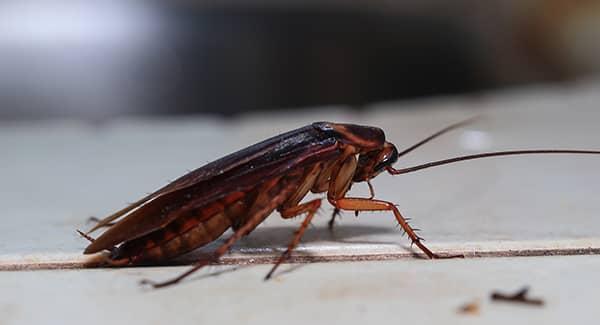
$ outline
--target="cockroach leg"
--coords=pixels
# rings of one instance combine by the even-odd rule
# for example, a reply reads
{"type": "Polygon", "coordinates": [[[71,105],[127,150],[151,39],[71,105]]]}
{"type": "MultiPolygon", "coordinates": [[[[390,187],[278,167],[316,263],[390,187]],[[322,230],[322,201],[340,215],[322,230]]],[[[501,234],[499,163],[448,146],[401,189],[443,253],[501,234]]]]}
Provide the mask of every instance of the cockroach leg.
{"type": "Polygon", "coordinates": [[[430,250],[421,242],[422,238],[417,235],[414,229],[410,226],[394,204],[390,202],[378,200],[371,200],[360,198],[343,198],[330,202],[339,209],[353,211],[392,211],[396,219],[413,243],[418,247],[431,259],[450,258],[463,258],[465,255],[460,255],[442,256],[434,253],[430,250]]]}
{"type": "MultiPolygon", "coordinates": [[[[339,216],[341,215],[341,211],[342,210],[337,207],[335,207],[330,220],[329,219],[328,226],[329,230],[332,231],[335,223],[335,219],[339,216]]],[[[370,181],[370,179],[367,183],[369,189],[370,195],[367,199],[367,200],[371,200],[375,197],[374,189],[370,181]]],[[[360,211],[355,209],[354,213],[357,218],[358,216],[360,211]]]]}
{"type": "Polygon", "coordinates": [[[307,213],[306,217],[301,225],[295,233],[294,237],[288,246],[285,252],[281,254],[281,255],[272,268],[265,277],[265,280],[269,280],[275,271],[279,266],[283,262],[289,258],[293,250],[299,243],[306,229],[309,225],[314,215],[321,205],[321,199],[316,199],[306,203],[290,208],[281,212],[281,216],[286,219],[305,213],[307,213]]]}
{"type": "MultiPolygon", "coordinates": [[[[368,186],[370,194],[370,195],[368,199],[370,200],[374,199],[375,195],[374,189],[372,184],[371,184],[370,180],[367,180],[366,182],[368,186]]],[[[357,210],[356,212],[358,212],[357,210]]]]}

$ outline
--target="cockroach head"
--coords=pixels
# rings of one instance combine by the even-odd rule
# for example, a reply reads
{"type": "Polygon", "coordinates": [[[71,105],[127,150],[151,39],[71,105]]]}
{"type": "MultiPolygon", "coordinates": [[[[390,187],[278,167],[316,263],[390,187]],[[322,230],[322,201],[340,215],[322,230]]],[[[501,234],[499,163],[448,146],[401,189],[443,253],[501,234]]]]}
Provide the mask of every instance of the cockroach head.
{"type": "Polygon", "coordinates": [[[385,142],[382,148],[365,153],[359,156],[357,169],[354,176],[353,181],[358,182],[368,180],[376,176],[388,167],[392,166],[398,159],[398,152],[396,147],[391,143],[385,142]]]}

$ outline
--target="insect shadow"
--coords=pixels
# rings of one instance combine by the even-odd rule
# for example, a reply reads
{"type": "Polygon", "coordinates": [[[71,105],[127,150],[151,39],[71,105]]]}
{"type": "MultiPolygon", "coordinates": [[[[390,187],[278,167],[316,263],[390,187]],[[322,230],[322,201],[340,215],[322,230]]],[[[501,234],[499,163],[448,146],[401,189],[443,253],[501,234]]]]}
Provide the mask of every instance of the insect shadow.
{"type": "MultiPolygon", "coordinates": [[[[232,252],[241,257],[230,260],[226,258],[222,260],[223,264],[237,264],[230,268],[209,273],[193,278],[193,280],[200,280],[220,275],[226,273],[234,272],[250,266],[264,264],[256,261],[248,262],[255,256],[264,255],[269,261],[277,257],[285,248],[289,241],[289,236],[297,229],[294,225],[288,226],[275,226],[259,228],[252,232],[249,236],[242,239],[232,248],[232,252]],[[253,257],[243,257],[244,253],[253,257]]],[[[397,245],[412,253],[412,257],[424,258],[410,247],[393,240],[365,240],[359,237],[386,234],[397,234],[398,230],[392,227],[378,226],[352,225],[338,224],[333,231],[324,226],[314,226],[307,232],[302,241],[303,245],[321,242],[329,242],[353,244],[392,245],[397,245]]],[[[220,245],[220,240],[172,261],[166,265],[185,265],[195,262],[199,259],[210,256],[210,252],[220,245]]],[[[306,262],[317,259],[317,255],[304,251],[299,259],[291,258],[292,264],[279,272],[276,276],[282,276],[293,272],[305,266],[306,262]]]]}
{"type": "MultiPolygon", "coordinates": [[[[221,266],[216,270],[212,271],[190,278],[190,281],[200,281],[212,278],[231,273],[234,273],[250,267],[257,266],[254,264],[240,264],[242,265],[228,266],[221,266]]],[[[279,277],[296,271],[305,266],[307,263],[296,263],[294,264],[290,264],[286,267],[282,268],[280,271],[275,274],[275,277],[279,277]]]]}
{"type": "MultiPolygon", "coordinates": [[[[278,256],[288,246],[290,234],[293,234],[296,228],[293,224],[289,226],[275,226],[258,228],[252,232],[249,236],[242,239],[231,249],[231,253],[235,254],[237,258],[226,258],[222,260],[223,264],[242,264],[247,262],[255,257],[260,260],[262,258],[270,260],[278,256]],[[243,255],[249,255],[245,258],[243,255]]],[[[356,225],[346,225],[340,224],[332,231],[325,226],[315,226],[308,230],[302,240],[302,245],[309,245],[312,243],[325,242],[329,242],[353,244],[401,244],[394,241],[382,241],[366,240],[359,237],[383,234],[398,233],[398,230],[392,227],[356,225]]],[[[186,265],[197,261],[202,258],[209,257],[211,252],[217,247],[222,244],[220,239],[210,244],[173,260],[167,262],[161,265],[186,265]]],[[[302,256],[309,260],[312,255],[308,252],[302,252],[302,256]]]]}
{"type": "MultiPolygon", "coordinates": [[[[368,235],[374,235],[388,233],[397,233],[398,230],[388,226],[378,226],[356,225],[338,224],[332,231],[325,226],[314,226],[308,229],[302,239],[302,244],[307,244],[324,241],[329,242],[356,244],[389,244],[389,242],[383,242],[368,240],[359,238],[368,235]]],[[[240,242],[244,247],[262,249],[266,247],[277,247],[283,249],[287,246],[290,240],[290,235],[294,233],[297,229],[296,225],[282,226],[259,228],[240,242]]]]}
{"type": "MultiPolygon", "coordinates": [[[[228,273],[232,273],[250,266],[271,263],[285,248],[289,242],[289,237],[296,229],[295,225],[285,226],[274,226],[258,228],[249,235],[238,242],[231,250],[235,257],[221,259],[222,266],[231,265],[227,268],[223,268],[194,277],[192,281],[207,279],[228,273]]],[[[356,225],[341,225],[336,226],[333,231],[324,226],[314,226],[307,232],[302,241],[303,245],[321,242],[329,242],[353,244],[397,244],[402,248],[410,249],[394,241],[382,241],[364,240],[359,237],[383,234],[397,234],[398,230],[392,227],[356,225]]],[[[199,260],[210,257],[210,253],[217,247],[222,244],[220,239],[206,246],[175,259],[158,264],[164,266],[177,266],[193,264],[199,260]]],[[[304,251],[300,257],[290,259],[293,264],[278,272],[277,276],[291,273],[303,267],[306,263],[317,259],[317,255],[304,251]]]]}

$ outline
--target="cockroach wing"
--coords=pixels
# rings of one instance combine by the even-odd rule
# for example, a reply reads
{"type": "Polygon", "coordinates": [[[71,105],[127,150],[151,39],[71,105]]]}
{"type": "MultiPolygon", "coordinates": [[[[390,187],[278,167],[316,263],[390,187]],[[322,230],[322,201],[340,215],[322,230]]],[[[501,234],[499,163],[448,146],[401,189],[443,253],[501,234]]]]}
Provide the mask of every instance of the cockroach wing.
{"type": "Polygon", "coordinates": [[[277,159],[284,156],[289,155],[291,151],[302,149],[302,145],[309,143],[326,141],[333,137],[320,129],[315,129],[312,124],[268,139],[219,159],[178,178],[165,186],[107,217],[103,219],[96,225],[87,232],[88,234],[123,216],[137,208],[160,196],[179,191],[201,183],[231,171],[234,169],[247,165],[251,162],[263,158],[262,160],[277,159]]]}
{"type": "Polygon", "coordinates": [[[284,174],[291,169],[319,161],[332,159],[339,154],[335,137],[328,133],[310,125],[269,139],[219,159],[185,175],[114,215],[125,216],[100,236],[85,249],[84,253],[88,254],[111,248],[120,243],[134,239],[166,226],[181,214],[179,210],[193,198],[195,207],[213,202],[235,191],[247,191],[266,180],[284,174]]]}

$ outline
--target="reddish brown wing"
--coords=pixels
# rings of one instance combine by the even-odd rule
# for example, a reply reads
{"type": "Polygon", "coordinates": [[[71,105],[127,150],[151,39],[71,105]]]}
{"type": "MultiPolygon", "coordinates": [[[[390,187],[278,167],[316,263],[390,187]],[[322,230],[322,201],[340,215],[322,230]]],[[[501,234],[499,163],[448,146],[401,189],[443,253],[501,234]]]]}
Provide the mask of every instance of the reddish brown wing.
{"type": "Polygon", "coordinates": [[[338,155],[336,140],[331,134],[311,125],[272,138],[227,156],[191,172],[148,196],[146,201],[136,203],[139,207],[128,214],[116,224],[111,227],[87,247],[84,253],[91,253],[110,248],[124,241],[134,239],[165,226],[180,215],[180,210],[190,203],[197,207],[221,198],[235,191],[246,191],[265,180],[284,173],[290,169],[323,160],[332,159],[338,155]]]}
{"type": "MultiPolygon", "coordinates": [[[[237,168],[243,168],[255,161],[265,157],[269,157],[277,159],[276,155],[278,152],[281,156],[289,151],[298,150],[307,142],[319,142],[331,137],[321,130],[316,132],[312,124],[280,135],[261,142],[224,157],[195,170],[181,177],[132,204],[105,218],[87,232],[88,234],[125,215],[135,209],[149,202],[154,198],[176,192],[210,180],[221,175],[226,174],[237,168]]],[[[325,123],[314,123],[317,125],[325,123]]]]}

